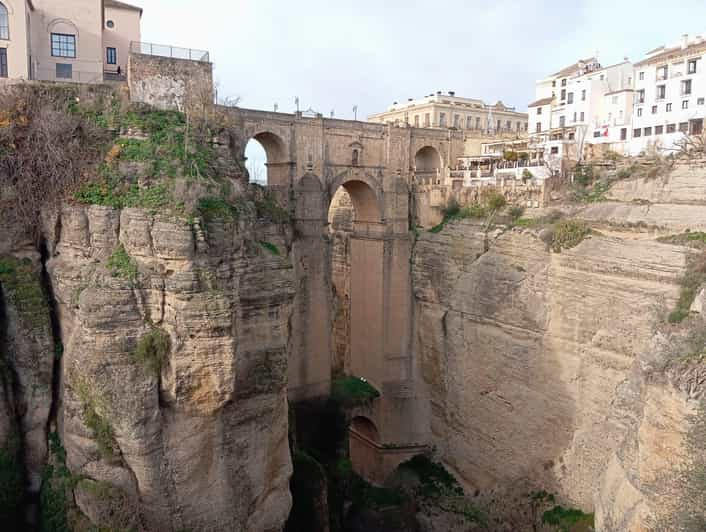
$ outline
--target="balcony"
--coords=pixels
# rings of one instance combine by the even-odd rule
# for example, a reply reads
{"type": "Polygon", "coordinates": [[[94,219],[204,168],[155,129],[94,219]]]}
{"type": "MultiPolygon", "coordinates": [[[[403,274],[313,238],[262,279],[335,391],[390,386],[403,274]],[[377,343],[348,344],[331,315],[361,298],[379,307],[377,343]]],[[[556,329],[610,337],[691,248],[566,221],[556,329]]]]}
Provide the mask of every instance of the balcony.
{"type": "Polygon", "coordinates": [[[210,62],[210,55],[208,51],[165,45],[143,42],[132,41],[130,44],[130,52],[133,53],[161,57],[203,62],[210,62]]]}

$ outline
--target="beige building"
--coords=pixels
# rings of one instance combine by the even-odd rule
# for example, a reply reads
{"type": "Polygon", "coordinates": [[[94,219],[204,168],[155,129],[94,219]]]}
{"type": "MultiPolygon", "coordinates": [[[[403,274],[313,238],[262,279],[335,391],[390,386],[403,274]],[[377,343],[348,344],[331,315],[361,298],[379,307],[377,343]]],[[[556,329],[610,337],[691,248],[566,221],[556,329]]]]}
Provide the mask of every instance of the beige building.
{"type": "Polygon", "coordinates": [[[0,0],[0,77],[12,79],[30,79],[72,81],[87,83],[101,82],[107,79],[121,78],[126,71],[130,42],[140,40],[140,22],[142,10],[138,7],[114,0],[0,0]]]}
{"type": "Polygon", "coordinates": [[[405,124],[413,127],[428,128],[454,129],[494,135],[505,133],[511,133],[521,135],[526,134],[528,126],[528,114],[518,112],[499,101],[494,105],[489,105],[478,99],[466,98],[456,96],[454,92],[443,93],[438,92],[416,100],[410,98],[407,102],[401,103],[395,102],[387,111],[370,116],[368,120],[372,122],[405,124]]]}

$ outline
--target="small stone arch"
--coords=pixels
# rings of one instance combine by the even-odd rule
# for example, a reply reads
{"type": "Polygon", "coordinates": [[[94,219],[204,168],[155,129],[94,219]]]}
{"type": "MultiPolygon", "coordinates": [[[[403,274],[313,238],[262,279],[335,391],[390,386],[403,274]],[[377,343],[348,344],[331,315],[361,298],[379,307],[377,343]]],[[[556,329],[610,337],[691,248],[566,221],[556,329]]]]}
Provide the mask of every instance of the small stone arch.
{"type": "Polygon", "coordinates": [[[378,184],[372,179],[367,176],[359,175],[351,175],[345,174],[341,176],[332,184],[330,198],[332,198],[339,188],[343,187],[349,195],[353,204],[355,211],[355,220],[358,222],[368,222],[379,223],[383,221],[384,217],[383,210],[382,193],[378,184]]]}
{"type": "Polygon", "coordinates": [[[350,429],[356,432],[363,437],[373,442],[378,443],[380,440],[379,432],[374,422],[366,416],[356,416],[351,420],[350,429]]]}
{"type": "Polygon", "coordinates": [[[442,159],[440,153],[435,147],[427,145],[418,150],[415,155],[415,171],[419,173],[436,172],[442,168],[442,159]]]}
{"type": "Polygon", "coordinates": [[[366,417],[362,416],[356,416],[351,421],[349,428],[349,448],[350,458],[353,470],[362,477],[370,482],[381,484],[385,479],[380,477],[381,466],[379,453],[380,441],[379,431],[373,421],[366,417]]]}
{"type": "MultiPolygon", "coordinates": [[[[262,169],[262,165],[256,165],[257,168],[250,167],[247,163],[246,151],[248,150],[248,146],[252,141],[256,141],[264,151],[266,161],[264,165],[267,176],[262,176],[261,180],[266,181],[267,185],[285,189],[289,183],[289,159],[287,146],[282,137],[271,131],[263,130],[249,136],[242,146],[242,151],[241,156],[243,161],[246,161],[246,167],[249,167],[248,173],[252,174],[253,170],[262,169]]],[[[259,176],[249,175],[250,181],[260,181],[259,176]]]]}
{"type": "MultiPolygon", "coordinates": [[[[61,18],[56,18],[51,21],[47,26],[48,33],[72,33],[75,35],[77,42],[78,47],[79,30],[75,23],[69,19],[61,18]]],[[[77,54],[78,56],[78,49],[77,54]]]]}

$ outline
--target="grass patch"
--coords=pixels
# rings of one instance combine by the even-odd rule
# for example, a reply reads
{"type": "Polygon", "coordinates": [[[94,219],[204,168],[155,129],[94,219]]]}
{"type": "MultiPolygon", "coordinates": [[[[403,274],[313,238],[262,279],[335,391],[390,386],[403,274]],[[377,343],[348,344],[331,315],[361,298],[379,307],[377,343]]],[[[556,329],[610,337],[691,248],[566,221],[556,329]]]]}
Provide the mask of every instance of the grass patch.
{"type": "Polygon", "coordinates": [[[79,203],[87,205],[98,205],[117,209],[130,208],[144,208],[155,212],[174,205],[175,201],[171,188],[168,184],[162,183],[141,187],[136,184],[128,184],[113,177],[109,177],[101,181],[83,184],[72,198],[79,203]]]}
{"type": "Polygon", "coordinates": [[[9,302],[17,311],[25,326],[34,329],[49,327],[49,307],[41,283],[40,275],[36,272],[30,259],[20,259],[10,256],[0,256],[0,280],[9,302]]]}
{"type": "Polygon", "coordinates": [[[563,532],[585,532],[592,531],[594,526],[594,515],[585,513],[579,509],[567,508],[558,505],[542,514],[542,523],[555,526],[563,532]]]}
{"type": "Polygon", "coordinates": [[[572,192],[572,197],[573,201],[581,203],[592,203],[608,201],[607,197],[605,195],[612,186],[608,183],[600,181],[595,183],[590,187],[575,187],[572,192]]]}
{"type": "Polygon", "coordinates": [[[581,243],[591,232],[590,226],[581,221],[569,219],[556,222],[552,228],[551,249],[555,252],[559,253],[564,249],[570,249],[581,243]]]}
{"type": "Polygon", "coordinates": [[[224,199],[220,197],[206,197],[199,200],[196,209],[197,213],[201,216],[206,223],[210,223],[216,220],[227,222],[237,221],[239,216],[239,209],[234,205],[228,202],[224,199]]]}
{"type": "Polygon", "coordinates": [[[138,273],[137,263],[129,256],[124,247],[123,244],[119,244],[108,259],[107,266],[112,277],[121,278],[128,280],[133,284],[137,281],[138,273]]]}
{"type": "Polygon", "coordinates": [[[159,329],[155,329],[141,336],[135,349],[131,354],[132,359],[141,365],[150,376],[157,377],[160,375],[163,362],[168,354],[170,349],[170,341],[167,333],[159,329]]]}
{"type": "Polygon", "coordinates": [[[661,237],[657,239],[658,242],[677,245],[683,245],[699,249],[706,249],[706,232],[693,232],[687,231],[680,234],[661,237]]]}
{"type": "Polygon", "coordinates": [[[109,421],[98,413],[97,408],[97,401],[94,399],[85,383],[78,383],[76,390],[77,396],[81,405],[83,421],[91,433],[97,445],[99,454],[103,459],[111,459],[117,454],[113,428],[109,421]]]}
{"type": "Polygon", "coordinates": [[[380,396],[380,392],[362,378],[351,376],[341,377],[333,380],[331,387],[331,397],[336,401],[345,407],[352,407],[367,404],[380,396]]]}
{"type": "Polygon", "coordinates": [[[280,251],[278,247],[276,245],[266,241],[258,241],[259,245],[269,252],[273,255],[276,256],[280,256],[280,251]]]}
{"type": "Polygon", "coordinates": [[[696,254],[691,254],[687,257],[686,266],[686,270],[679,282],[680,286],[680,295],[676,307],[668,316],[668,321],[673,324],[680,323],[689,316],[691,307],[700,289],[706,282],[706,251],[696,254]]]}

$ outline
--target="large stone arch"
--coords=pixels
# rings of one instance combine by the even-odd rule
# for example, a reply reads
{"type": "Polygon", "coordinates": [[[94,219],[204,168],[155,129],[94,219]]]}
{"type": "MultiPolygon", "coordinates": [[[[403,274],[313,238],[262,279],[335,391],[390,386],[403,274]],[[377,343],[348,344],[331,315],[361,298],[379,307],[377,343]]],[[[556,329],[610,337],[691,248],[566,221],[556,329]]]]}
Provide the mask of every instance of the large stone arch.
{"type": "Polygon", "coordinates": [[[288,196],[291,179],[290,172],[291,164],[289,150],[284,138],[280,135],[270,130],[264,129],[262,130],[257,130],[252,134],[247,136],[241,147],[241,160],[246,161],[245,151],[249,142],[253,140],[257,141],[262,147],[266,153],[267,186],[272,189],[283,204],[287,203],[288,196]]]}
{"type": "Polygon", "coordinates": [[[339,188],[343,187],[349,195],[353,204],[355,212],[355,222],[380,223],[384,222],[384,201],[382,188],[378,181],[371,176],[357,172],[347,172],[338,176],[331,184],[329,191],[329,195],[328,206],[339,188]]]}

